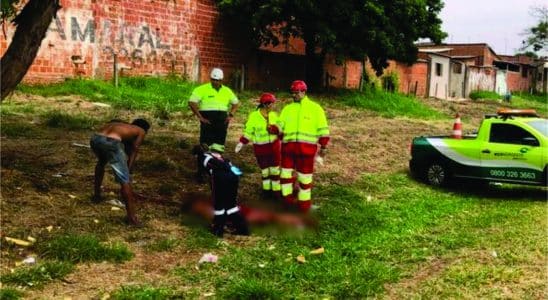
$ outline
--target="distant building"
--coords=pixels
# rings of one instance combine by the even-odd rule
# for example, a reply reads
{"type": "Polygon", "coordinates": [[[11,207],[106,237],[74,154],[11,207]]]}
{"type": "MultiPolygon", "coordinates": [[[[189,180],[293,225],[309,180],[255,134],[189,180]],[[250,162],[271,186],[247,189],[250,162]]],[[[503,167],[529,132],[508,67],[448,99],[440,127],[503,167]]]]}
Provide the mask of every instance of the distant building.
{"type": "Polygon", "coordinates": [[[523,55],[512,56],[504,55],[497,55],[490,46],[484,43],[474,44],[443,44],[439,45],[427,44],[418,44],[419,52],[419,60],[411,66],[398,62],[394,62],[400,75],[404,79],[400,84],[400,92],[408,93],[412,91],[415,95],[445,99],[468,97],[471,92],[477,90],[494,91],[501,95],[518,91],[523,92],[546,92],[547,81],[545,60],[535,60],[523,55]],[[417,87],[419,82],[426,82],[426,87],[423,94],[412,89],[413,83],[408,78],[413,78],[413,82],[417,87]],[[426,74],[420,70],[426,62],[428,70],[426,74]]]}

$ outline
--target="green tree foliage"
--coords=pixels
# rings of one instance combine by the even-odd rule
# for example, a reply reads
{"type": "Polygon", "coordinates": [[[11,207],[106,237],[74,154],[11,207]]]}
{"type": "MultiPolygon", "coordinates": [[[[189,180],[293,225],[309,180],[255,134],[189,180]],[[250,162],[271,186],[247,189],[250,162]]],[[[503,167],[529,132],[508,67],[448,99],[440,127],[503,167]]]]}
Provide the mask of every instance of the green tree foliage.
{"type": "Polygon", "coordinates": [[[2,2],[1,0],[0,11],[0,25],[2,25],[7,22],[14,17],[17,11],[16,5],[18,4],[19,0],[3,0],[2,2]]]}
{"type": "Polygon", "coordinates": [[[527,51],[523,52],[519,52],[515,54],[516,56],[523,55],[534,59],[538,59],[539,57],[536,52],[530,51],[527,51]]]}
{"type": "Polygon", "coordinates": [[[312,61],[312,57],[321,58],[328,53],[334,54],[339,58],[347,58],[362,60],[365,54],[378,74],[386,67],[388,58],[410,63],[415,62],[417,55],[417,49],[414,43],[421,38],[428,38],[437,44],[447,35],[440,30],[442,21],[437,17],[443,6],[442,0],[388,0],[384,1],[364,0],[335,1],[329,0],[269,0],[216,0],[222,15],[236,21],[256,46],[272,43],[276,45],[291,36],[301,38],[305,41],[307,58],[312,61]]]}
{"type": "Polygon", "coordinates": [[[531,47],[535,51],[539,51],[544,49],[548,50],[548,6],[540,6],[538,7],[533,7],[530,14],[538,19],[538,23],[534,26],[527,29],[525,33],[527,36],[523,42],[523,50],[531,47]]]}

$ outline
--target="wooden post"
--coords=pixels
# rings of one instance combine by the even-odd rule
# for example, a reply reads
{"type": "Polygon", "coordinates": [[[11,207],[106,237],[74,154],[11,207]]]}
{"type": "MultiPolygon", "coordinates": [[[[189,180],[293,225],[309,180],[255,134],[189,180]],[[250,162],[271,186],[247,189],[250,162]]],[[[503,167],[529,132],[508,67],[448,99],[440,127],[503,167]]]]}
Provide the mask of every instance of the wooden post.
{"type": "Polygon", "coordinates": [[[243,63],[241,66],[240,79],[239,86],[239,90],[242,91],[244,90],[245,80],[245,66],[243,63]]]}
{"type": "Polygon", "coordinates": [[[407,95],[411,94],[410,93],[411,87],[411,82],[412,81],[408,80],[408,88],[407,95]]]}
{"type": "Polygon", "coordinates": [[[364,58],[361,62],[362,70],[361,74],[360,79],[359,91],[362,92],[365,83],[366,61],[367,58],[364,58]]]}
{"type": "Polygon", "coordinates": [[[118,69],[117,54],[115,53],[113,53],[113,79],[114,85],[117,89],[118,85],[118,69]]]}
{"type": "Polygon", "coordinates": [[[346,89],[347,87],[347,75],[348,77],[347,70],[348,72],[347,67],[347,63],[346,58],[343,63],[343,88],[346,89]]]}

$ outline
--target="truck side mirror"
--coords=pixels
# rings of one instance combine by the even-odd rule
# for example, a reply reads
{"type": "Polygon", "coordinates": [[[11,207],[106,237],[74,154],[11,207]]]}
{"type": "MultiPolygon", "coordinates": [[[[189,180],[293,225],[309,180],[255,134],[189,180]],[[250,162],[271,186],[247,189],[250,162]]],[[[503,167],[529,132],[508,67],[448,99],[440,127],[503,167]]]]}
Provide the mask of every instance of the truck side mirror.
{"type": "Polygon", "coordinates": [[[537,139],[533,137],[526,137],[521,139],[521,144],[525,145],[534,146],[540,146],[540,145],[537,139]]]}

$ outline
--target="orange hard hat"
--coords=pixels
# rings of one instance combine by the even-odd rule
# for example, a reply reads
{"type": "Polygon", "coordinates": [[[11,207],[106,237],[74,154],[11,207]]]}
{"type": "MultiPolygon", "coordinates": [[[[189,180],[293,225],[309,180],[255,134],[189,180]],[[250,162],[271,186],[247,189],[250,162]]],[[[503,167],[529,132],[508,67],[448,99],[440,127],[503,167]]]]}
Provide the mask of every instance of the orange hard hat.
{"type": "Polygon", "coordinates": [[[270,104],[275,102],[276,100],[276,98],[274,94],[270,93],[263,93],[260,98],[260,103],[263,104],[270,104]]]}
{"type": "Polygon", "coordinates": [[[290,92],[296,92],[307,91],[307,86],[305,82],[301,80],[296,80],[292,82],[290,90],[292,91],[290,92]]]}

